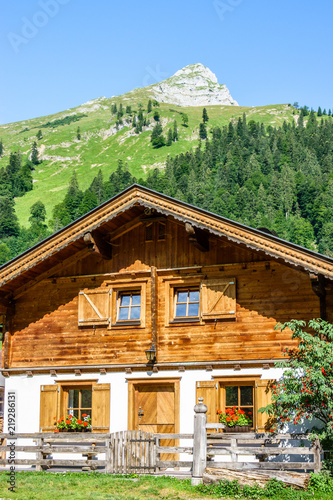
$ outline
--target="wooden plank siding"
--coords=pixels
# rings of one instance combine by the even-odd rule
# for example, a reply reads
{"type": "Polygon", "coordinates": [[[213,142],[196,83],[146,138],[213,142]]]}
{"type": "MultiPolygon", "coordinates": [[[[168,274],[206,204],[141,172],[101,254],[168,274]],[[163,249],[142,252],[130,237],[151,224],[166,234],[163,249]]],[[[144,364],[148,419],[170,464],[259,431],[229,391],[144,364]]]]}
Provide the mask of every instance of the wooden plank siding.
{"type": "MultiPolygon", "coordinates": [[[[166,223],[166,240],[145,242],[145,224],[136,225],[113,241],[113,255],[111,260],[104,260],[97,254],[92,253],[71,263],[19,295],[15,300],[15,314],[12,320],[9,368],[76,365],[125,364],[146,363],[145,350],[151,345],[151,285],[150,270],[153,265],[157,268],[156,290],[157,312],[157,342],[158,362],[174,362],[267,359],[282,358],[282,348],[292,345],[289,332],[273,331],[277,322],[284,322],[293,318],[306,320],[320,316],[319,299],[312,290],[310,278],[306,272],[296,270],[269,258],[263,252],[257,252],[213,235],[209,235],[209,252],[203,252],[194,247],[185,231],[184,225],[169,218],[166,223]],[[167,312],[170,298],[166,291],[177,280],[191,280],[199,286],[203,279],[229,278],[236,279],[236,317],[228,319],[204,320],[188,324],[170,323],[167,312]],[[110,287],[124,283],[139,286],[144,279],[145,286],[144,326],[130,326],[78,325],[78,297],[80,290],[110,287]],[[111,273],[123,273],[112,277],[111,273]]],[[[124,225],[129,221],[124,217],[124,225]]]]}

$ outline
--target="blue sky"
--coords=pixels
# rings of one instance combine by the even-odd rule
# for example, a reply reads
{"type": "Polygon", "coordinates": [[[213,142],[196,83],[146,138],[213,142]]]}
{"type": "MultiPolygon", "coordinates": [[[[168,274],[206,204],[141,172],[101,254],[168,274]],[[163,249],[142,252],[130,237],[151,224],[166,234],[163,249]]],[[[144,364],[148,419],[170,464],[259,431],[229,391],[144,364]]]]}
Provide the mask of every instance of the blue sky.
{"type": "Polygon", "coordinates": [[[137,87],[151,84],[170,76],[185,65],[201,62],[216,74],[220,83],[225,83],[239,104],[252,106],[269,104],[295,102],[315,108],[333,108],[332,84],[333,68],[333,33],[331,26],[333,15],[333,1],[326,0],[316,3],[312,0],[162,0],[134,1],[124,0],[120,2],[101,0],[18,0],[3,3],[0,24],[1,71],[0,88],[0,124],[54,113],[80,104],[96,97],[118,95],[137,87]]]}

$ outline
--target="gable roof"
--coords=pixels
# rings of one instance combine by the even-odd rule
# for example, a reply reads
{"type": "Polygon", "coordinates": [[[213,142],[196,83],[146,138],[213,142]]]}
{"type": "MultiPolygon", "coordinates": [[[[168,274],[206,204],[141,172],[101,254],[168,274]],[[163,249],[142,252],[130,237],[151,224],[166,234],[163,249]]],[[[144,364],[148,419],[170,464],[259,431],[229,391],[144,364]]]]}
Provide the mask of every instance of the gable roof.
{"type": "Polygon", "coordinates": [[[155,210],[163,215],[170,216],[179,221],[188,222],[193,226],[236,243],[247,247],[252,250],[262,252],[268,256],[308,272],[321,275],[333,280],[333,259],[281,239],[264,231],[252,228],[199,208],[144,187],[134,184],[106,202],[0,267],[0,291],[9,292],[12,287],[10,283],[20,286],[25,282],[32,281],[39,275],[50,269],[54,271],[55,266],[60,265],[64,260],[76,255],[81,257],[88,252],[83,236],[88,232],[113,231],[132,220],[136,216],[142,213],[142,207],[155,210]]]}

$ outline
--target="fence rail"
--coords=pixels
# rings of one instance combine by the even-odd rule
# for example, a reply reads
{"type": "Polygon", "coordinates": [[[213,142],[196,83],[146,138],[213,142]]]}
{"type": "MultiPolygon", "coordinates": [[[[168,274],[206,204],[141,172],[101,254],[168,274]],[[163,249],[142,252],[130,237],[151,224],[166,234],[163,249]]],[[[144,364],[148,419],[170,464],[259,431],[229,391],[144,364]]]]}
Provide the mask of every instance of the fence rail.
{"type": "Polygon", "coordinates": [[[110,464],[110,434],[76,433],[19,433],[14,435],[7,433],[0,433],[0,451],[7,454],[7,458],[5,457],[0,459],[0,465],[8,465],[8,458],[12,459],[10,464],[34,466],[36,471],[45,470],[54,467],[80,467],[84,470],[95,470],[99,467],[108,471],[110,464]],[[54,458],[53,454],[81,454],[83,458],[54,458]],[[36,458],[25,458],[17,457],[18,454],[22,455],[22,453],[34,453],[36,458]],[[27,439],[32,440],[34,444],[21,444],[18,440],[23,441],[27,439]],[[101,454],[105,456],[102,460],[100,457],[101,454]]]}
{"type": "Polygon", "coordinates": [[[280,434],[274,435],[247,433],[215,433],[210,430],[222,428],[220,424],[206,424],[206,406],[199,402],[195,409],[194,434],[178,434],[147,433],[143,431],[125,431],[113,433],[22,433],[13,435],[6,433],[0,433],[0,465],[8,465],[8,459],[12,459],[11,464],[34,467],[38,471],[49,469],[53,467],[80,467],[84,470],[104,469],[105,473],[158,473],[160,469],[186,467],[191,471],[193,485],[201,481],[207,464],[211,468],[220,468],[238,471],[249,471],[256,469],[269,471],[312,470],[318,472],[321,467],[321,448],[318,438],[311,445],[306,434],[280,434]],[[305,457],[306,461],[300,461],[299,456],[294,462],[289,459],[294,455],[305,457]],[[171,447],[170,441],[181,441],[171,447]],[[304,439],[309,444],[303,446],[304,439]],[[210,432],[207,437],[207,427],[210,432]],[[301,442],[295,446],[295,441],[301,442]],[[29,443],[23,444],[28,439],[29,443]],[[34,455],[30,457],[27,453],[34,455]]]}
{"type": "Polygon", "coordinates": [[[311,445],[309,442],[309,436],[305,434],[279,434],[272,436],[260,434],[232,434],[225,433],[221,434],[212,434],[207,437],[207,457],[216,457],[227,456],[229,461],[217,462],[210,462],[208,466],[217,468],[268,469],[289,469],[312,470],[319,473],[321,466],[321,448],[318,438],[311,445]],[[303,462],[290,460],[282,462],[272,461],[278,457],[291,457],[296,455],[307,456],[308,460],[303,462]],[[253,456],[260,462],[249,462],[247,456],[253,456]],[[302,441],[299,445],[290,444],[290,441],[302,441]],[[303,441],[307,441],[309,445],[305,446],[303,441]],[[313,461],[309,461],[310,456],[313,456],[313,461]]]}

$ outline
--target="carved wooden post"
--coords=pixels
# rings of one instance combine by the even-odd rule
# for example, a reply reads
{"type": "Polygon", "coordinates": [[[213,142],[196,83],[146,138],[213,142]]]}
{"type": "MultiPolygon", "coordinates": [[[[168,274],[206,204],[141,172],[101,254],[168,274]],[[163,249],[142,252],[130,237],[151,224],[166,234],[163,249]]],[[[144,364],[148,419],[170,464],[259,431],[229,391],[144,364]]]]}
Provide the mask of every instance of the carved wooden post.
{"type": "Polygon", "coordinates": [[[206,417],[207,406],[203,404],[203,398],[198,398],[199,402],[194,408],[195,415],[194,418],[194,429],[193,452],[193,467],[191,483],[193,485],[197,485],[202,483],[203,474],[206,467],[207,440],[206,429],[207,415],[206,417]]]}

